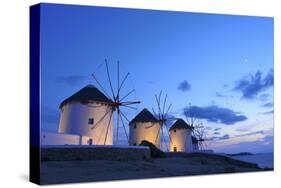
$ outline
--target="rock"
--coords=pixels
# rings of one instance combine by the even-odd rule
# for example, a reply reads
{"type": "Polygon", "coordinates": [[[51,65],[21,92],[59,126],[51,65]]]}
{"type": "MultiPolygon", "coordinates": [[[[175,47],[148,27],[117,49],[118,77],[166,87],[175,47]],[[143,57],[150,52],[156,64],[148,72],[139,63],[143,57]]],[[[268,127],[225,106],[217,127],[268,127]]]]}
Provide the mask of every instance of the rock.
{"type": "Polygon", "coordinates": [[[145,140],[144,139],[141,143],[141,144],[138,145],[143,146],[148,146],[150,149],[152,159],[153,158],[162,158],[166,157],[165,153],[159,149],[153,144],[145,140]]]}

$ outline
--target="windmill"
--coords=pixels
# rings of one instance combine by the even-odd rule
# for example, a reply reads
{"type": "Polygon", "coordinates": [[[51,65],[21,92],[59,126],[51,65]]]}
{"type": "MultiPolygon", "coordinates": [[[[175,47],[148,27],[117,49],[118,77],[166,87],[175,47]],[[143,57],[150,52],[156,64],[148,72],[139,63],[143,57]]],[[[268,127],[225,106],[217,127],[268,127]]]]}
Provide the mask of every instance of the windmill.
{"type": "MultiPolygon", "coordinates": [[[[157,140],[160,136],[160,142],[161,144],[163,141],[168,151],[169,149],[168,142],[166,138],[165,140],[165,131],[168,135],[170,143],[172,143],[171,136],[170,138],[169,131],[169,126],[168,124],[172,121],[176,120],[178,119],[170,116],[169,117],[169,112],[171,108],[172,104],[169,104],[167,107],[167,103],[166,105],[168,95],[166,94],[163,101],[162,95],[162,91],[161,90],[158,96],[157,94],[155,95],[156,105],[157,105],[155,109],[153,107],[152,110],[154,114],[154,115],[158,121],[158,122],[160,125],[160,126],[155,139],[157,140]],[[161,142],[161,138],[162,138],[162,142],[161,142]]],[[[148,129],[156,125],[152,124],[151,126],[145,127],[148,129]]]]}
{"type": "Polygon", "coordinates": [[[184,110],[184,114],[186,118],[187,123],[192,127],[193,127],[192,132],[193,136],[197,139],[197,143],[198,143],[199,150],[204,150],[205,147],[206,149],[205,138],[206,132],[204,127],[202,121],[200,121],[197,117],[196,119],[196,114],[195,112],[191,110],[191,106],[189,104],[189,107],[184,110]]]}
{"type": "Polygon", "coordinates": [[[125,127],[125,123],[124,121],[130,122],[125,113],[123,112],[125,108],[128,109],[135,109],[137,108],[133,105],[136,105],[140,103],[140,101],[134,100],[129,100],[127,99],[131,94],[135,92],[135,89],[131,89],[130,91],[123,95],[121,93],[123,92],[121,92],[124,87],[125,83],[128,79],[130,72],[127,72],[124,77],[120,80],[120,64],[118,60],[117,63],[117,70],[116,72],[117,74],[115,78],[117,83],[115,87],[112,81],[113,77],[110,73],[107,59],[105,59],[105,62],[99,66],[99,68],[103,65],[105,65],[106,78],[107,80],[110,92],[106,91],[106,86],[101,83],[98,79],[95,73],[92,73],[92,76],[99,88],[111,101],[111,102],[106,103],[112,108],[108,108],[102,117],[102,118],[97,121],[91,128],[93,130],[100,125],[104,118],[109,114],[109,118],[110,117],[106,126],[106,134],[104,142],[105,144],[107,139],[110,123],[111,125],[112,118],[115,111],[117,116],[116,125],[117,123],[115,139],[115,144],[118,144],[120,123],[121,123],[125,133],[128,142],[128,135],[125,127]]]}

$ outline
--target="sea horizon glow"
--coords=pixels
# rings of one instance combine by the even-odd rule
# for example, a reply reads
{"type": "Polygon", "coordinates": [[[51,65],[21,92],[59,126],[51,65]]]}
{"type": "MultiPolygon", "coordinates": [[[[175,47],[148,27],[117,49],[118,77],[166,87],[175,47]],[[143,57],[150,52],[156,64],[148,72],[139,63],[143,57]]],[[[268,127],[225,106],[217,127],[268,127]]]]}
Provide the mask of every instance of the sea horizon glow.
{"type": "MultiPolygon", "coordinates": [[[[92,84],[99,88],[91,76],[92,72],[97,72],[100,81],[108,89],[108,82],[105,70],[97,67],[107,58],[112,76],[116,71],[116,62],[120,60],[121,70],[121,76],[125,76],[126,72],[130,72],[130,79],[124,90],[123,95],[132,88],[137,91],[130,99],[137,99],[141,101],[137,111],[127,111],[129,120],[144,108],[151,109],[156,106],[154,95],[161,91],[168,94],[167,102],[172,104],[171,115],[185,119],[183,110],[191,107],[198,112],[198,117],[203,123],[206,128],[206,149],[227,153],[248,152],[258,153],[267,152],[273,152],[273,116],[274,112],[273,89],[273,18],[267,17],[241,16],[165,11],[79,6],[44,4],[41,8],[41,53],[41,93],[42,131],[56,132],[59,124],[59,105],[63,100],[87,85],[92,84]]],[[[121,144],[127,144],[124,132],[120,128],[121,144]]]]}

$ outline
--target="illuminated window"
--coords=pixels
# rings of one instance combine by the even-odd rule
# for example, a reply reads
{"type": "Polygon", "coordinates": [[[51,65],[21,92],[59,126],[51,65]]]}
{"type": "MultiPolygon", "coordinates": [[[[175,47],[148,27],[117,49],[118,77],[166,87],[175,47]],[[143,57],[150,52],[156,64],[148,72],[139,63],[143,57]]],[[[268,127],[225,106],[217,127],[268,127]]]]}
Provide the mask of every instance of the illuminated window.
{"type": "Polygon", "coordinates": [[[89,118],[88,121],[89,126],[90,125],[94,124],[94,118],[89,118]]]}

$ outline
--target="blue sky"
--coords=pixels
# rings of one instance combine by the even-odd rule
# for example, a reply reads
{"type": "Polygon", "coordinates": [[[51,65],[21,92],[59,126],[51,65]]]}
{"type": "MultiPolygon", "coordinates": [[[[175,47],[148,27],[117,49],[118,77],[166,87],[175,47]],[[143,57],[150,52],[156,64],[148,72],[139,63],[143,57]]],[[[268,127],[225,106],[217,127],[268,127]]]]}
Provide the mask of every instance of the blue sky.
{"type": "Polygon", "coordinates": [[[150,109],[156,106],[154,95],[162,91],[168,94],[168,103],[172,103],[171,113],[176,116],[184,118],[184,109],[191,108],[198,112],[198,119],[202,120],[207,130],[207,144],[209,148],[219,152],[237,152],[241,151],[264,152],[272,152],[273,144],[273,18],[190,13],[112,8],[43,4],[41,15],[41,57],[42,131],[56,131],[58,127],[59,105],[61,101],[88,84],[95,84],[90,74],[96,73],[101,82],[109,89],[104,67],[96,68],[107,58],[109,62],[110,72],[114,76],[116,68],[116,63],[119,59],[121,66],[121,75],[125,75],[128,70],[131,74],[129,80],[123,90],[123,95],[131,89],[136,89],[136,93],[128,98],[132,100],[138,99],[142,102],[136,111],[128,111],[127,114],[130,119],[144,107],[150,109]]]}

